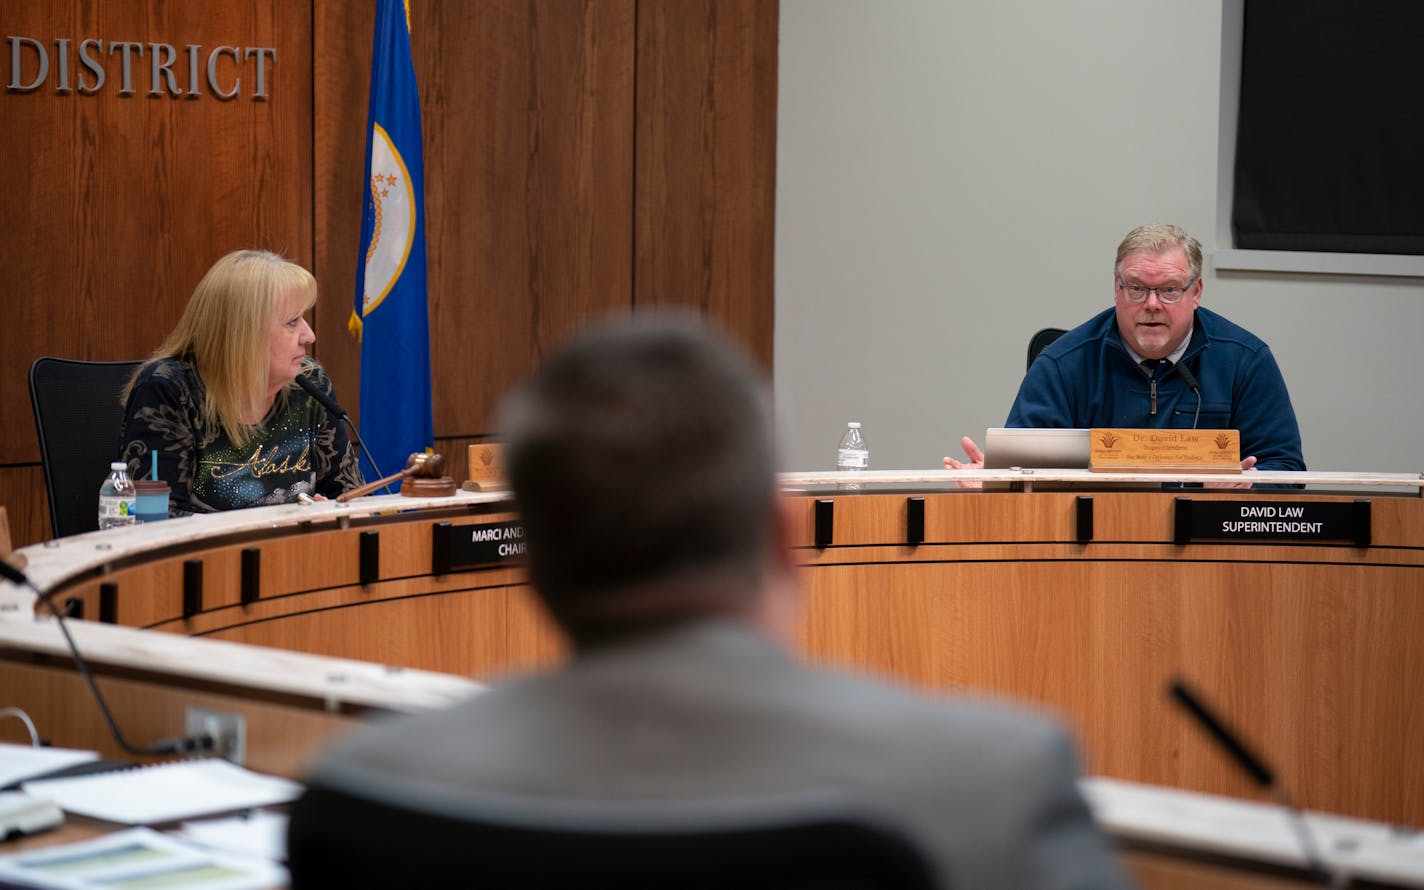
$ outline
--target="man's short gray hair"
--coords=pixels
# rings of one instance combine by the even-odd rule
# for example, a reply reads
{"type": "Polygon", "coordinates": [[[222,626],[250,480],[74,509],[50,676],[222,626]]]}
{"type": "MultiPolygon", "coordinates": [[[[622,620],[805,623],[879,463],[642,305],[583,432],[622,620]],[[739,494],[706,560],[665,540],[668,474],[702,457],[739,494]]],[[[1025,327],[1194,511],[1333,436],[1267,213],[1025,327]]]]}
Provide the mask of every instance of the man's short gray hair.
{"type": "Polygon", "coordinates": [[[1118,246],[1114,269],[1114,275],[1120,274],[1122,263],[1128,255],[1141,252],[1157,254],[1175,247],[1182,249],[1188,261],[1192,278],[1200,278],[1203,254],[1200,242],[1178,226],[1167,224],[1151,224],[1138,227],[1129,232],[1118,246]]]}

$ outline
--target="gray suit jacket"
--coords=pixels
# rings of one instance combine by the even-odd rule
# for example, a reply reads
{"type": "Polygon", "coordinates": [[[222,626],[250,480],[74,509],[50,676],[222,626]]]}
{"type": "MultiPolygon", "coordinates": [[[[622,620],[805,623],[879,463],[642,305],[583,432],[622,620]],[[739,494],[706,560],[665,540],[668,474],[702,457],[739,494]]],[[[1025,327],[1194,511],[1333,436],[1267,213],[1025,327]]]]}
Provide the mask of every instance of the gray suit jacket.
{"type": "Polygon", "coordinates": [[[363,771],[458,789],[594,799],[672,799],[822,790],[846,793],[896,820],[929,852],[945,883],[952,888],[1102,888],[1128,886],[1076,787],[1074,752],[1065,734],[1051,722],[1004,706],[934,698],[899,687],[800,665],[768,641],[732,623],[706,622],[580,656],[558,671],[501,685],[449,710],[393,719],[346,737],[324,756],[314,773],[363,771]]]}

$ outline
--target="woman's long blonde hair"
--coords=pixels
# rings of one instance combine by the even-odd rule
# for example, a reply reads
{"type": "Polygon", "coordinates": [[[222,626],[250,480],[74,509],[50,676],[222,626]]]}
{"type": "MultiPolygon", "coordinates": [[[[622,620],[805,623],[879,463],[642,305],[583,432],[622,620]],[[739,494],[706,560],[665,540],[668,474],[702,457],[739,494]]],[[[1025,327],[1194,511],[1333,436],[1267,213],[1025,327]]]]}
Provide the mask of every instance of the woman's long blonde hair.
{"type": "Polygon", "coordinates": [[[257,427],[245,419],[264,410],[268,384],[270,328],[288,296],[295,293],[303,298],[302,312],[312,308],[317,298],[317,285],[310,271],[271,252],[259,250],[240,250],[225,255],[211,267],[197,286],[175,328],[132,378],[122,395],[126,402],[136,380],[150,364],[163,359],[192,355],[207,394],[201,409],[207,427],[220,426],[233,443],[244,444],[257,427]]]}

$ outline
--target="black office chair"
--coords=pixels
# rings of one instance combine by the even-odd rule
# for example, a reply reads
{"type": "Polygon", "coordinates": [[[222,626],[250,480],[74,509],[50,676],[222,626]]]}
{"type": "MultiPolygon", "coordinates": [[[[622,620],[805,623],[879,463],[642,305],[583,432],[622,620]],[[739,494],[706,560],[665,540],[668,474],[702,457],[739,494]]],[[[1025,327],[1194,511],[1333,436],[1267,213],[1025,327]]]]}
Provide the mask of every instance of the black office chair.
{"type": "Polygon", "coordinates": [[[593,888],[655,890],[928,890],[936,886],[929,865],[915,845],[887,823],[869,818],[831,796],[802,794],[689,802],[576,801],[455,791],[442,787],[413,790],[408,782],[367,775],[356,781],[313,785],[294,806],[289,824],[288,857],[292,888],[480,888],[486,890],[566,890],[593,888]]]}
{"type": "Polygon", "coordinates": [[[1065,329],[1049,327],[1038,330],[1030,339],[1028,347],[1026,367],[1031,365],[1041,351],[1065,333],[1065,329]]]}
{"type": "Polygon", "coordinates": [[[29,385],[39,442],[53,535],[59,537],[97,530],[97,494],[119,449],[124,407],[120,400],[123,387],[141,361],[96,362],[40,357],[30,366],[29,385]]]}

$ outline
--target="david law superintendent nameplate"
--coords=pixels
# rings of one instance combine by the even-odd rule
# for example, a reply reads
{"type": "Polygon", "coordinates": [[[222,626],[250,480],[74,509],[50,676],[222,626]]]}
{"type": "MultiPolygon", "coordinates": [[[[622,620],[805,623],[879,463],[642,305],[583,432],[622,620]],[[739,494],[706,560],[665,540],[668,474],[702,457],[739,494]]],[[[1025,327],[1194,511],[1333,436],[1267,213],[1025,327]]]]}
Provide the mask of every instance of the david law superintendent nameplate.
{"type": "Polygon", "coordinates": [[[1239,473],[1241,469],[1239,451],[1239,432],[1235,430],[1221,430],[1094,428],[1090,432],[1090,468],[1097,472],[1239,473]]]}
{"type": "Polygon", "coordinates": [[[1348,502],[1317,502],[1246,500],[1194,500],[1189,497],[1178,497],[1175,508],[1175,543],[1183,544],[1193,540],[1299,543],[1343,543],[1363,547],[1370,546],[1371,528],[1371,501],[1364,499],[1348,502]]]}

